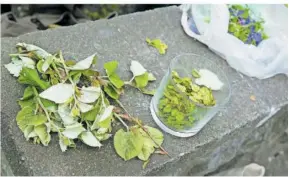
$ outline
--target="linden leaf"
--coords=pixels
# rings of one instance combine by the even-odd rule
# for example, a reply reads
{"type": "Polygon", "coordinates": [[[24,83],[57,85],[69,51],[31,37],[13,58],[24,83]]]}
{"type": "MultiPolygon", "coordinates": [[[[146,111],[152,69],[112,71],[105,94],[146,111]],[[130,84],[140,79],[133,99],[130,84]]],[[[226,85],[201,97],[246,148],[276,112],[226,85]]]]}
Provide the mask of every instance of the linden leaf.
{"type": "Polygon", "coordinates": [[[148,82],[148,73],[146,72],[142,75],[136,76],[134,79],[136,83],[136,86],[139,88],[143,88],[147,86],[148,82]]]}
{"type": "Polygon", "coordinates": [[[85,59],[82,60],[78,62],[74,65],[70,67],[67,68],[70,70],[85,70],[90,68],[93,63],[95,63],[95,62],[97,58],[98,57],[94,54],[90,56],[85,59]]]}
{"type": "Polygon", "coordinates": [[[67,106],[69,105],[64,104],[60,104],[58,107],[58,113],[64,125],[70,125],[76,123],[77,119],[76,121],[76,118],[72,117],[70,113],[71,113],[71,109],[67,106]]]}
{"type": "Polygon", "coordinates": [[[155,81],[156,80],[155,76],[151,73],[148,73],[148,80],[151,81],[155,81]]]}
{"type": "Polygon", "coordinates": [[[79,97],[78,98],[79,101],[85,103],[92,103],[96,101],[99,97],[101,92],[101,88],[99,87],[95,87],[89,86],[91,87],[82,87],[81,91],[80,89],[81,96],[79,97]]]}
{"type": "Polygon", "coordinates": [[[72,84],[69,84],[59,83],[50,87],[46,90],[39,94],[40,97],[43,98],[47,99],[59,104],[64,103],[72,97],[74,93],[74,89],[72,84]]]}
{"type": "Polygon", "coordinates": [[[104,65],[104,67],[108,76],[113,75],[111,74],[115,73],[116,70],[118,66],[118,61],[109,61],[111,62],[106,62],[104,65]]]}
{"type": "Polygon", "coordinates": [[[16,120],[17,124],[22,131],[24,131],[27,126],[31,125],[35,126],[40,125],[46,122],[47,120],[46,116],[43,114],[36,114],[34,113],[34,109],[31,107],[27,107],[29,106],[25,107],[20,111],[18,113],[16,117],[16,120]]]}
{"type": "Polygon", "coordinates": [[[86,132],[82,132],[80,136],[81,140],[86,144],[92,147],[101,147],[102,145],[96,138],[93,134],[93,133],[89,131],[84,131],[86,132]]]}
{"type": "Polygon", "coordinates": [[[119,94],[116,90],[112,85],[108,84],[107,86],[104,86],[104,90],[108,96],[109,96],[114,99],[118,99],[119,98],[119,94]]]}
{"type": "Polygon", "coordinates": [[[15,77],[18,77],[21,71],[23,66],[23,62],[20,60],[13,58],[11,62],[11,63],[4,65],[5,67],[10,73],[11,74],[15,77]]]}
{"type": "Polygon", "coordinates": [[[74,123],[76,124],[66,126],[65,130],[62,132],[64,136],[69,137],[67,138],[73,139],[77,138],[79,134],[80,134],[84,131],[87,130],[81,125],[83,124],[78,123],[74,123]]]}
{"type": "Polygon", "coordinates": [[[37,56],[43,58],[41,59],[45,59],[50,56],[53,56],[41,48],[37,46],[30,44],[23,43],[19,43],[15,45],[18,47],[22,47],[26,49],[26,50],[30,52],[34,52],[37,56]]]}
{"type": "Polygon", "coordinates": [[[94,108],[92,107],[94,106],[80,102],[78,106],[80,110],[80,112],[84,113],[89,111],[94,108]]]}
{"type": "Polygon", "coordinates": [[[41,143],[45,146],[48,146],[49,141],[50,143],[51,138],[50,133],[48,132],[50,132],[46,125],[44,124],[43,124],[36,126],[34,129],[35,133],[37,134],[40,139],[41,143]]]}
{"type": "Polygon", "coordinates": [[[114,73],[110,75],[109,78],[109,79],[114,86],[119,89],[120,88],[124,85],[124,83],[116,73],[114,73]]]}
{"type": "Polygon", "coordinates": [[[143,144],[143,139],[139,132],[134,133],[133,131],[125,132],[122,128],[115,133],[114,140],[114,147],[118,155],[126,161],[131,159],[137,156],[141,152],[143,144]]]}
{"type": "Polygon", "coordinates": [[[133,74],[134,77],[139,76],[145,74],[147,70],[137,61],[133,60],[132,59],[130,69],[133,74]]]}

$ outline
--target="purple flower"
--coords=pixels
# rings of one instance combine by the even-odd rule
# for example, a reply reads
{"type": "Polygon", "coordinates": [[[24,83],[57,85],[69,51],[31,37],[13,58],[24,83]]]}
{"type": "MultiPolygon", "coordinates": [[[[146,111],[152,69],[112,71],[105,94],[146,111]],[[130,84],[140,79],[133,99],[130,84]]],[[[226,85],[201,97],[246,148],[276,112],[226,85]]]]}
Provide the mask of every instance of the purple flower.
{"type": "Polygon", "coordinates": [[[239,19],[239,24],[244,25],[246,24],[246,20],[244,19],[239,19]]]}
{"type": "Polygon", "coordinates": [[[250,26],[250,31],[252,34],[255,30],[255,26],[251,25],[253,26],[250,26]]]}
{"type": "Polygon", "coordinates": [[[253,36],[253,38],[256,42],[256,44],[261,42],[262,40],[262,35],[259,33],[254,33],[253,36]]]}
{"type": "Polygon", "coordinates": [[[250,18],[248,18],[245,20],[245,24],[249,24],[251,22],[250,18]]]}

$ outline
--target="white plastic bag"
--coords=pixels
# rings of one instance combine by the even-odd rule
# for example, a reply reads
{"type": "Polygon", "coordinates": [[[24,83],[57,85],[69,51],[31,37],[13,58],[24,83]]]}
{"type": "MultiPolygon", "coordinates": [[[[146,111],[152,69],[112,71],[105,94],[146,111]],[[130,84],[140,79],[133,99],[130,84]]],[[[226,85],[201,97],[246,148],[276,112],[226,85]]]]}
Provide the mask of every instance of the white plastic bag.
{"type": "Polygon", "coordinates": [[[213,51],[227,61],[229,65],[238,71],[248,76],[260,79],[268,78],[280,73],[288,75],[288,9],[283,5],[249,5],[250,11],[254,11],[254,18],[262,18],[265,22],[263,26],[266,33],[269,37],[269,39],[264,40],[257,46],[246,44],[244,43],[236,37],[228,33],[229,20],[230,16],[228,6],[224,4],[212,5],[203,5],[193,4],[191,5],[181,5],[180,7],[183,12],[181,20],[181,23],[185,32],[190,36],[205,44],[213,51]],[[209,21],[205,19],[210,19],[210,23],[209,21]]]}

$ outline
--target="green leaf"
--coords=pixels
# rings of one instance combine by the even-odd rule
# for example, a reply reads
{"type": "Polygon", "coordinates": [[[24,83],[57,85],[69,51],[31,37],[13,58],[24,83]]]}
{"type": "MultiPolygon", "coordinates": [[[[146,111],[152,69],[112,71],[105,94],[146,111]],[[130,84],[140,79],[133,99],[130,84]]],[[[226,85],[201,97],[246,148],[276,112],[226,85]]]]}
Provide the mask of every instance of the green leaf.
{"type": "Polygon", "coordinates": [[[72,97],[74,93],[74,88],[72,84],[59,83],[57,84],[52,86],[40,93],[39,96],[42,98],[47,99],[59,104],[64,103],[72,97]]]}
{"type": "Polygon", "coordinates": [[[147,86],[148,82],[148,73],[146,72],[145,74],[138,76],[137,75],[134,79],[136,83],[136,86],[139,88],[143,88],[147,86]]]}
{"type": "Polygon", "coordinates": [[[89,131],[84,131],[86,132],[82,132],[80,136],[81,140],[86,144],[92,147],[101,147],[102,145],[96,138],[93,134],[93,133],[89,131]]]}
{"type": "Polygon", "coordinates": [[[138,61],[132,60],[131,63],[130,69],[133,74],[134,77],[142,75],[147,71],[138,61]]]}
{"type": "Polygon", "coordinates": [[[196,69],[193,69],[192,74],[195,78],[200,78],[200,75],[196,69]]]}
{"type": "Polygon", "coordinates": [[[107,86],[104,86],[104,91],[105,91],[107,95],[114,99],[119,99],[119,94],[116,90],[112,85],[108,84],[107,86]]]}
{"type": "Polygon", "coordinates": [[[97,56],[94,54],[90,56],[85,59],[81,60],[74,65],[67,68],[70,70],[85,70],[90,68],[92,64],[96,62],[96,60],[97,56]]]}
{"type": "Polygon", "coordinates": [[[138,158],[144,161],[147,161],[148,160],[150,156],[154,151],[155,150],[153,144],[154,146],[154,144],[151,139],[145,138],[144,139],[142,149],[140,153],[138,154],[138,158]]]}
{"type": "Polygon", "coordinates": [[[43,72],[46,72],[48,68],[49,68],[53,61],[54,56],[51,56],[47,57],[44,61],[44,63],[43,63],[41,68],[43,72]]]}
{"type": "Polygon", "coordinates": [[[144,88],[140,88],[141,92],[148,95],[154,95],[156,91],[157,90],[148,90],[144,88]]]}
{"type": "Polygon", "coordinates": [[[118,155],[124,159],[126,161],[138,156],[139,152],[140,154],[142,149],[143,143],[143,139],[139,132],[131,132],[133,131],[126,132],[122,129],[121,129],[117,131],[114,137],[114,147],[118,155]]]}
{"type": "Polygon", "coordinates": [[[82,115],[81,117],[85,120],[90,121],[94,121],[96,118],[100,110],[101,106],[101,104],[97,104],[93,109],[87,112],[80,114],[82,115]]]}
{"type": "Polygon", "coordinates": [[[40,98],[41,101],[46,109],[52,112],[55,112],[57,109],[57,104],[56,104],[53,102],[49,100],[42,98],[40,98]]]}
{"type": "Polygon", "coordinates": [[[151,73],[148,73],[148,80],[151,81],[155,81],[156,80],[155,76],[151,73]]]}
{"type": "Polygon", "coordinates": [[[27,85],[37,86],[44,90],[48,88],[49,86],[50,88],[50,86],[49,82],[46,82],[40,79],[38,74],[36,70],[24,67],[23,67],[20,73],[20,75],[18,79],[19,82],[23,84],[29,84],[27,85]]]}
{"type": "MultiPolygon", "coordinates": [[[[153,146],[157,148],[162,145],[164,138],[164,137],[161,131],[155,128],[148,126],[144,126],[144,128],[146,128],[150,135],[158,145],[156,145],[153,141],[153,146]]],[[[150,139],[148,135],[143,131],[141,131],[142,135],[145,137],[150,139]]]]}
{"type": "Polygon", "coordinates": [[[51,139],[50,132],[49,134],[48,129],[46,125],[44,124],[40,124],[42,125],[39,125],[35,127],[34,128],[35,133],[37,134],[40,139],[41,143],[45,146],[47,146],[49,143],[51,139]]]}
{"type": "Polygon", "coordinates": [[[142,168],[145,169],[150,160],[148,160],[144,162],[142,168]]]}
{"type": "Polygon", "coordinates": [[[158,50],[160,54],[165,54],[166,50],[168,47],[168,46],[159,39],[150,40],[149,38],[146,38],[146,42],[149,43],[147,44],[154,47],[158,50]]]}
{"type": "Polygon", "coordinates": [[[34,109],[31,107],[27,106],[18,112],[18,113],[16,117],[16,121],[19,128],[23,131],[24,131],[27,126],[31,125],[36,126],[45,123],[47,120],[46,116],[43,114],[34,114],[34,109]]]}
{"type": "Polygon", "coordinates": [[[42,70],[43,63],[44,65],[44,60],[39,60],[36,66],[36,67],[38,71],[38,72],[43,73],[45,72],[42,70]]]}
{"type": "Polygon", "coordinates": [[[244,10],[244,13],[240,16],[243,18],[247,19],[249,16],[249,9],[245,9],[247,10],[244,10]]]}
{"type": "Polygon", "coordinates": [[[79,134],[86,130],[82,125],[83,124],[78,123],[74,123],[74,124],[66,126],[65,130],[62,132],[64,136],[69,137],[67,138],[73,139],[77,138],[79,134]]]}
{"type": "Polygon", "coordinates": [[[33,87],[29,86],[24,90],[24,94],[22,98],[20,99],[22,100],[26,100],[31,98],[34,97],[34,93],[32,88],[33,87]]]}
{"type": "Polygon", "coordinates": [[[104,65],[104,67],[108,76],[113,75],[111,74],[115,73],[116,70],[118,66],[118,61],[114,60],[115,61],[106,62],[104,65]]]}
{"type": "Polygon", "coordinates": [[[113,85],[117,88],[121,88],[124,84],[124,83],[116,73],[112,73],[109,77],[109,79],[113,85]]]}
{"type": "Polygon", "coordinates": [[[31,99],[23,100],[19,100],[18,103],[22,109],[25,107],[32,107],[30,108],[35,109],[36,108],[36,104],[34,98],[29,98],[31,99]]]}

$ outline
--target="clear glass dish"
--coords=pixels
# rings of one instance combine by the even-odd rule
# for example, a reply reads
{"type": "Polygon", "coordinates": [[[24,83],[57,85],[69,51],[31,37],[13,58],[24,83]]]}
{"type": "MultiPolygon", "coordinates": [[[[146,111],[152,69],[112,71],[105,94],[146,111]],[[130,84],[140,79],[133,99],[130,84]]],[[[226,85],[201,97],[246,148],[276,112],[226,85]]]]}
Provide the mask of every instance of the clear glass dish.
{"type": "Polygon", "coordinates": [[[228,102],[231,95],[231,90],[229,82],[225,73],[220,69],[216,63],[211,60],[201,56],[194,54],[183,54],[174,58],[171,62],[168,70],[156,91],[156,92],[151,101],[150,108],[152,116],[154,120],[162,130],[173,135],[180,137],[189,137],[194,135],[198,133],[216,114],[219,110],[223,108],[228,102]],[[215,99],[216,103],[214,106],[206,106],[194,103],[187,95],[183,95],[180,93],[181,96],[178,98],[181,100],[181,104],[186,106],[194,104],[195,108],[190,112],[186,112],[185,115],[187,117],[191,116],[194,118],[194,122],[181,128],[176,128],[172,126],[168,125],[167,120],[161,116],[161,112],[159,111],[159,107],[160,99],[164,97],[164,93],[169,83],[171,87],[176,86],[172,79],[172,72],[175,71],[179,74],[180,77],[188,77],[194,80],[192,73],[192,69],[205,69],[209,70],[218,76],[221,82],[224,84],[221,90],[215,91],[211,91],[215,99]]]}

